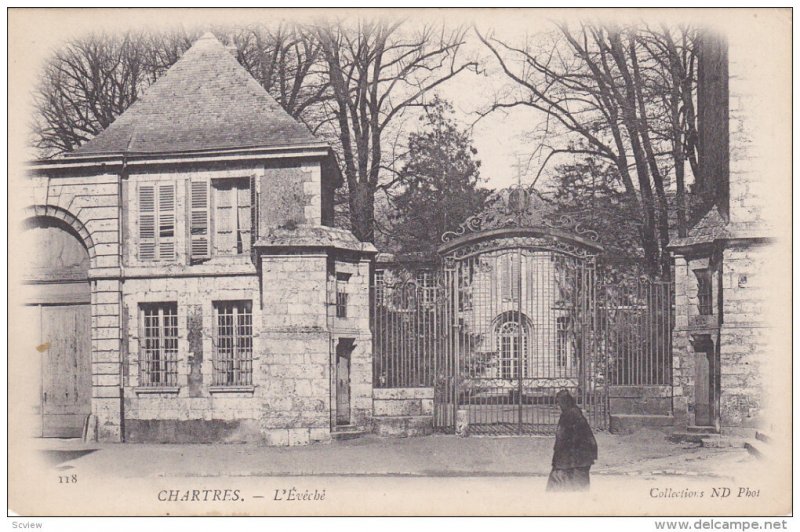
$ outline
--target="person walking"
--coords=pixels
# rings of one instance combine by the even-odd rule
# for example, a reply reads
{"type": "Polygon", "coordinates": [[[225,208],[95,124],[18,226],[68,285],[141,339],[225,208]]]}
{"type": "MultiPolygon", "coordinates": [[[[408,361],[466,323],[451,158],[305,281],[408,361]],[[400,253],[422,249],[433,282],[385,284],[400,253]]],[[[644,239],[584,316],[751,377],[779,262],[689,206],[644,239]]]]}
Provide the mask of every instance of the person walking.
{"type": "Polygon", "coordinates": [[[590,469],[597,457],[597,444],[589,424],[578,407],[574,398],[565,388],[556,393],[556,400],[561,410],[555,441],[552,463],[552,469],[547,482],[547,491],[587,491],[590,486],[590,469]]]}

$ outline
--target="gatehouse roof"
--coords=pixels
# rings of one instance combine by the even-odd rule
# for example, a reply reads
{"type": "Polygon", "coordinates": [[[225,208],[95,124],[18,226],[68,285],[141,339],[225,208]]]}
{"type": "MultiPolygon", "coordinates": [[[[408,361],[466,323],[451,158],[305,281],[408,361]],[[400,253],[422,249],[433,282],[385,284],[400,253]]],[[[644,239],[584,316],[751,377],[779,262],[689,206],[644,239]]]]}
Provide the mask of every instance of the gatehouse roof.
{"type": "Polygon", "coordinates": [[[316,139],[307,127],[288,114],[278,103],[238,62],[228,49],[211,33],[206,33],[160,78],[132,105],[101,133],[68,155],[75,156],[171,153],[255,148],[327,147],[327,144],[316,139]]]}

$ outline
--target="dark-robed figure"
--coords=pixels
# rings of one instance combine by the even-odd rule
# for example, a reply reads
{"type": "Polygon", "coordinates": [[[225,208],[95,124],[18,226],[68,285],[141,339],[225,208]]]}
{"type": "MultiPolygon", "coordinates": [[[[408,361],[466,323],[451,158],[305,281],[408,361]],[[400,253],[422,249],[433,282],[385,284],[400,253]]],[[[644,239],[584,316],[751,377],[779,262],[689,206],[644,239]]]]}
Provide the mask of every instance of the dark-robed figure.
{"type": "Polygon", "coordinates": [[[589,489],[590,481],[589,472],[591,466],[597,458],[597,445],[589,424],[576,404],[575,400],[566,389],[561,389],[556,396],[556,400],[562,412],[559,419],[552,463],[552,468],[547,485],[547,491],[584,491],[589,489]]]}

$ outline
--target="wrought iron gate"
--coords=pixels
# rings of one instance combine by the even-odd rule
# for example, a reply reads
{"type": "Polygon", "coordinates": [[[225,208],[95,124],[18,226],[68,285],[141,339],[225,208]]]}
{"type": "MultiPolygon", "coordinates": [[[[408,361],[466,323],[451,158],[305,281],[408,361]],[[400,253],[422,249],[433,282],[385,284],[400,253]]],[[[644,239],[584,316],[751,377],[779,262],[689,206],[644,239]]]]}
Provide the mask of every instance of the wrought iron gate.
{"type": "Polygon", "coordinates": [[[375,285],[372,319],[375,386],[386,388],[409,387],[434,387],[434,428],[447,432],[454,431],[457,423],[467,423],[469,434],[534,434],[554,432],[560,413],[554,396],[562,387],[570,391],[594,428],[601,429],[608,427],[608,385],[661,384],[669,381],[671,302],[669,284],[639,283],[635,290],[624,286],[600,286],[597,280],[598,236],[565,216],[547,217],[548,208],[539,197],[519,188],[502,192],[491,207],[443,237],[438,266],[432,270],[382,277],[375,285]]]}
{"type": "Polygon", "coordinates": [[[460,416],[468,425],[470,434],[531,434],[552,432],[561,413],[554,400],[557,391],[565,387],[572,393],[592,424],[599,429],[607,425],[606,368],[597,355],[595,272],[596,255],[600,250],[593,232],[566,233],[564,227],[576,228],[565,216],[554,222],[543,217],[544,208],[522,189],[513,189],[495,208],[467,221],[458,231],[444,235],[442,278],[446,297],[443,312],[447,340],[437,359],[437,389],[435,405],[435,426],[448,431],[460,416]]]}

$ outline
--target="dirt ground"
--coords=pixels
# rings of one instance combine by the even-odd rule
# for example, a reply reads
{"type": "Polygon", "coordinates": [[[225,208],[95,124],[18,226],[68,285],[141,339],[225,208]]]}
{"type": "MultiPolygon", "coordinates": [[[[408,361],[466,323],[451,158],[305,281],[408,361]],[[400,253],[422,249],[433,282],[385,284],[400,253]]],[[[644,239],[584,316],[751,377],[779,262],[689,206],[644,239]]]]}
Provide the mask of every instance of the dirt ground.
{"type": "MultiPolygon", "coordinates": [[[[37,440],[36,444],[48,467],[63,471],[74,469],[100,476],[111,471],[116,478],[178,477],[319,476],[331,475],[364,476],[541,476],[549,474],[553,437],[460,437],[443,435],[403,439],[385,438],[369,435],[357,439],[298,447],[280,448],[246,444],[208,445],[130,444],[86,444],[72,440],[37,440]]],[[[703,448],[699,444],[671,442],[662,432],[641,430],[631,435],[596,434],[600,456],[592,471],[594,475],[681,476],[724,478],[738,469],[750,467],[756,459],[743,448],[703,448]]]]}

